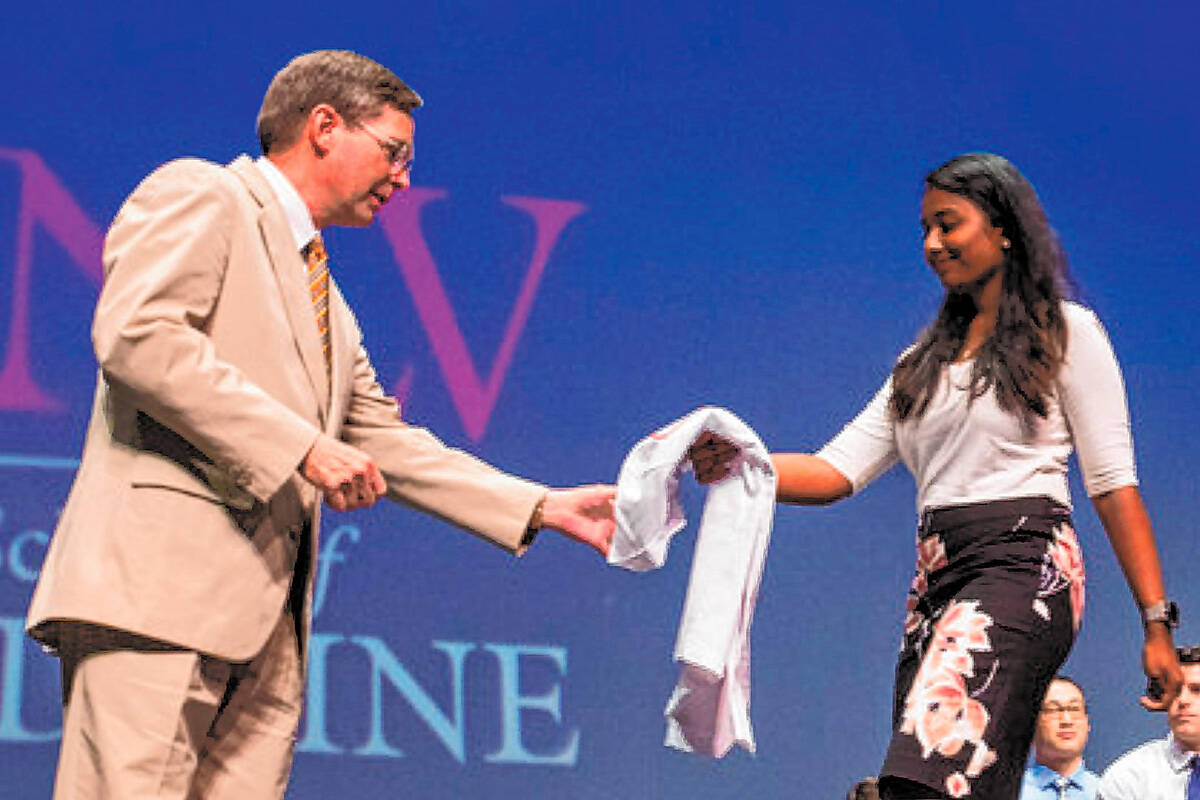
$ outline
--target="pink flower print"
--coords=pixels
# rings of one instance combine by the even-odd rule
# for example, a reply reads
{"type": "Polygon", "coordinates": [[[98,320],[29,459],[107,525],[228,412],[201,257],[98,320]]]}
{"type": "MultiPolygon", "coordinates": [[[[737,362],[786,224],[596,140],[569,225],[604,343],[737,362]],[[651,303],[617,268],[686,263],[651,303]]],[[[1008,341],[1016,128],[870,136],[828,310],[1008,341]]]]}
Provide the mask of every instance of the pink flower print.
{"type": "Polygon", "coordinates": [[[918,629],[924,619],[924,615],[917,610],[918,602],[918,595],[910,592],[906,600],[906,615],[904,625],[904,632],[906,636],[911,634],[918,629]]]}
{"type": "Polygon", "coordinates": [[[982,740],[974,742],[974,751],[965,771],[967,777],[974,778],[978,777],[981,773],[995,762],[997,757],[994,751],[988,748],[982,740]]]}
{"type": "Polygon", "coordinates": [[[956,673],[968,677],[974,677],[974,660],[970,652],[964,649],[932,649],[928,654],[922,668],[922,672],[929,675],[945,671],[956,673]]]}
{"type": "Polygon", "coordinates": [[[935,751],[950,758],[957,755],[966,741],[980,741],[989,717],[983,705],[968,695],[964,679],[960,674],[943,671],[936,674],[933,682],[921,686],[915,683],[907,699],[901,732],[915,735],[922,748],[922,757],[927,758],[935,751]]]}
{"type": "MultiPolygon", "coordinates": [[[[966,653],[970,651],[990,651],[990,641],[986,630],[993,623],[993,619],[987,614],[978,610],[979,602],[972,600],[951,603],[935,627],[931,648],[939,650],[948,650],[966,653]]],[[[969,670],[965,673],[972,674],[969,670]]]]}
{"type": "Polygon", "coordinates": [[[947,793],[953,798],[961,798],[967,796],[970,791],[970,785],[963,773],[956,772],[947,777],[945,784],[947,793]]]}
{"type": "Polygon", "coordinates": [[[982,739],[991,715],[985,706],[969,695],[965,677],[974,675],[974,653],[990,650],[990,639],[987,631],[994,619],[979,609],[980,601],[958,601],[949,604],[934,626],[932,640],[906,699],[900,732],[915,736],[926,759],[935,752],[947,757],[956,757],[969,743],[973,749],[964,774],[957,771],[947,782],[947,791],[953,797],[965,797],[970,791],[969,778],[974,778],[994,763],[997,757],[982,739]]]}
{"type": "Polygon", "coordinates": [[[928,588],[927,573],[922,570],[918,570],[913,579],[910,589],[910,594],[918,599],[925,594],[928,588]]]}
{"type": "Polygon", "coordinates": [[[944,567],[948,564],[944,544],[939,536],[931,535],[917,541],[917,560],[915,573],[906,602],[906,611],[904,630],[906,636],[916,631],[925,620],[925,616],[917,608],[920,599],[928,590],[928,574],[944,567]]]}
{"type": "Polygon", "coordinates": [[[1081,623],[1085,599],[1085,573],[1080,545],[1073,529],[1069,524],[1063,523],[1056,529],[1054,539],[1047,550],[1055,567],[1069,585],[1073,624],[1076,633],[1081,623]]]}
{"type": "Polygon", "coordinates": [[[918,567],[906,599],[906,614],[904,626],[906,636],[918,629],[926,617],[918,609],[920,599],[925,593],[928,587],[926,573],[918,567]]]}
{"type": "Polygon", "coordinates": [[[918,562],[917,566],[918,572],[929,573],[947,566],[948,562],[944,543],[938,535],[930,535],[918,542],[918,562]]]}

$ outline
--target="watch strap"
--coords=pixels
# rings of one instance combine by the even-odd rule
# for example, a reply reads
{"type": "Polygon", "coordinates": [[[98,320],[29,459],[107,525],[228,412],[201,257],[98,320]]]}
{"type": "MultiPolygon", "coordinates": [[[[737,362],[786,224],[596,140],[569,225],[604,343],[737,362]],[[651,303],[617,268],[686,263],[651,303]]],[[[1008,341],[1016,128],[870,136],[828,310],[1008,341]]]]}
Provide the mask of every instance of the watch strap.
{"type": "Polygon", "coordinates": [[[1163,600],[1142,608],[1142,617],[1144,625],[1154,622],[1164,623],[1169,629],[1177,628],[1179,623],[1179,613],[1177,605],[1173,601],[1163,600]]]}

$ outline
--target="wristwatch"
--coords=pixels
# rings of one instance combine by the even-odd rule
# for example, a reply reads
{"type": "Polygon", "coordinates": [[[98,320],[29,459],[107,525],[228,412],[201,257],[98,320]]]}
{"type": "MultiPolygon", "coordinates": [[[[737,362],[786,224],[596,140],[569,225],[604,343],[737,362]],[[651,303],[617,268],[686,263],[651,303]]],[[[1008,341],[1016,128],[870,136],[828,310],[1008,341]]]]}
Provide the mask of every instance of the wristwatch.
{"type": "Polygon", "coordinates": [[[1177,628],[1179,624],[1179,609],[1173,601],[1163,600],[1142,608],[1142,615],[1143,623],[1148,624],[1154,622],[1159,622],[1165,624],[1169,630],[1177,628]]]}

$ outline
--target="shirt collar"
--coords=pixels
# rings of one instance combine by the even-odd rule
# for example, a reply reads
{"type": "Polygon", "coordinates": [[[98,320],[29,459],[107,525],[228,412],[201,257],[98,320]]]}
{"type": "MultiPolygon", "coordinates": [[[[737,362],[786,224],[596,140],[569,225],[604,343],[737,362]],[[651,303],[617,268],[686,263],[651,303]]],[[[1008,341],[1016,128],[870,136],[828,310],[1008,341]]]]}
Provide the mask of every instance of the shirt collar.
{"type": "Polygon", "coordinates": [[[259,156],[254,162],[280,203],[296,243],[296,250],[302,250],[318,232],[307,208],[296,189],[282,172],[264,156],[259,156]]]}
{"type": "Polygon", "coordinates": [[[1169,764],[1174,771],[1179,772],[1186,770],[1194,753],[1184,750],[1172,733],[1169,732],[1167,739],[1168,744],[1167,753],[1167,759],[1169,764]]]}
{"type": "MultiPolygon", "coordinates": [[[[1060,774],[1045,765],[1035,763],[1032,768],[1032,775],[1035,785],[1042,789],[1050,789],[1056,786],[1056,782],[1060,774]]],[[[1085,782],[1089,773],[1085,762],[1081,762],[1079,768],[1068,777],[1071,785],[1081,789],[1085,788],[1085,782]]]]}

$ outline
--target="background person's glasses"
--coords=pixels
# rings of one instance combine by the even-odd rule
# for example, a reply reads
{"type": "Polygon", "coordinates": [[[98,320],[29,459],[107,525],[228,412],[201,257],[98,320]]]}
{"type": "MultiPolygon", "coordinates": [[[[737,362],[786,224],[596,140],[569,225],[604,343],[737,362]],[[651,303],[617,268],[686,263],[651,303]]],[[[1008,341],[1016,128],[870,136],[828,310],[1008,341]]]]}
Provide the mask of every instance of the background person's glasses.
{"type": "Polygon", "coordinates": [[[1064,714],[1071,716],[1080,716],[1086,714],[1086,708],[1078,704],[1073,704],[1065,706],[1053,703],[1044,705],[1039,712],[1046,716],[1056,716],[1064,714]]]}

